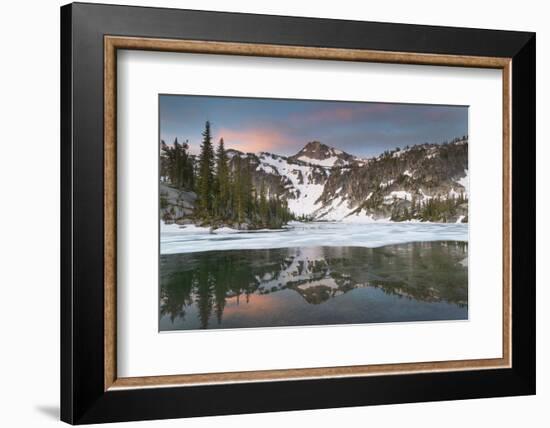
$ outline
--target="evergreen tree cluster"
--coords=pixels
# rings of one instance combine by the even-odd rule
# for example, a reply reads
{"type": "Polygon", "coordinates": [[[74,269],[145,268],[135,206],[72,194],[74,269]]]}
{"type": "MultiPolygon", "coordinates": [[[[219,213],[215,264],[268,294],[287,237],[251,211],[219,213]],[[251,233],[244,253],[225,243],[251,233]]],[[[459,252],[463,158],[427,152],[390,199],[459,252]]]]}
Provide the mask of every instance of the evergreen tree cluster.
{"type": "Polygon", "coordinates": [[[441,222],[448,222],[451,218],[456,216],[460,205],[467,204],[468,200],[462,192],[458,197],[454,197],[442,198],[438,196],[429,199],[425,201],[417,201],[414,196],[409,206],[400,207],[399,204],[394,204],[391,216],[391,221],[403,221],[415,219],[422,221],[441,222]]]}
{"type": "Polygon", "coordinates": [[[190,190],[194,190],[194,165],[192,157],[188,153],[189,146],[187,142],[180,144],[176,137],[172,146],[168,146],[165,141],[161,141],[160,170],[161,180],[169,182],[176,188],[190,190]]]}
{"type": "MultiPolygon", "coordinates": [[[[276,195],[272,196],[267,194],[266,187],[262,181],[260,188],[256,189],[252,181],[252,172],[250,163],[247,159],[235,158],[231,163],[226,151],[223,138],[219,142],[218,146],[214,150],[210,124],[207,120],[203,133],[200,154],[197,161],[189,153],[189,143],[179,143],[177,137],[171,147],[161,140],[160,174],[162,181],[178,189],[196,192],[197,196],[195,211],[195,218],[205,224],[219,225],[224,223],[242,225],[252,228],[279,228],[293,218],[286,200],[276,195]]],[[[161,194],[161,208],[167,208],[168,203],[166,197],[161,194]]]]}
{"type": "Polygon", "coordinates": [[[197,202],[195,216],[205,224],[219,225],[224,223],[242,225],[248,228],[279,228],[293,218],[286,201],[277,195],[268,195],[264,183],[261,183],[260,189],[256,189],[252,181],[252,172],[249,160],[236,157],[230,164],[222,137],[215,151],[213,146],[210,123],[206,121],[198,163],[196,182],[197,202]]]}

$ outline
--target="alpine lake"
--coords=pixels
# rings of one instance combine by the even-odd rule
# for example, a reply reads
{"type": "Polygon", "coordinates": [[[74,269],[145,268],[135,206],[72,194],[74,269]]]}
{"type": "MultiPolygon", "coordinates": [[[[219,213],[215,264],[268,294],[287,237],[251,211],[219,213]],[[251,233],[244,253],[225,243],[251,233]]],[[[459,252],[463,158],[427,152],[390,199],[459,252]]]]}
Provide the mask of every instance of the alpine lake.
{"type": "MultiPolygon", "coordinates": [[[[160,254],[159,331],[249,328],[452,320],[468,320],[468,245],[466,239],[454,240],[418,240],[417,232],[408,238],[398,234],[384,246],[379,239],[374,247],[357,245],[357,239],[351,239],[350,245],[333,245],[330,240],[325,240],[326,245],[295,239],[300,231],[285,230],[290,246],[277,248],[253,248],[254,234],[229,234],[209,237],[202,233],[164,234],[167,251],[160,254]],[[180,248],[192,248],[193,251],[179,252],[174,245],[176,241],[180,248]],[[413,238],[414,242],[397,242],[413,238]],[[237,241],[228,246],[227,240],[237,241]],[[291,245],[297,243],[307,244],[300,246],[291,245]],[[246,244],[240,245],[241,238],[246,244]]],[[[452,231],[448,237],[464,233],[468,226],[452,231]]],[[[161,232],[161,250],[163,245],[161,232]]]]}

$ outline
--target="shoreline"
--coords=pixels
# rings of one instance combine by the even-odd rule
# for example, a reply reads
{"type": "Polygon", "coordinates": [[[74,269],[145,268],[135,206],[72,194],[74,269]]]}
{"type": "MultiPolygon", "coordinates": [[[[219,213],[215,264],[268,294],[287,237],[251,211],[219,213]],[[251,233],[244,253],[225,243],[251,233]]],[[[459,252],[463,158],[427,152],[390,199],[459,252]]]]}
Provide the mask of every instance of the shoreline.
{"type": "Polygon", "coordinates": [[[250,230],[246,231],[227,228],[215,230],[194,225],[179,226],[174,224],[166,225],[161,223],[160,232],[160,255],[211,251],[216,250],[252,250],[301,247],[299,248],[324,246],[335,247],[355,247],[378,248],[386,245],[436,241],[451,241],[468,242],[469,227],[467,223],[387,222],[365,223],[319,222],[294,222],[281,229],[250,230]]]}

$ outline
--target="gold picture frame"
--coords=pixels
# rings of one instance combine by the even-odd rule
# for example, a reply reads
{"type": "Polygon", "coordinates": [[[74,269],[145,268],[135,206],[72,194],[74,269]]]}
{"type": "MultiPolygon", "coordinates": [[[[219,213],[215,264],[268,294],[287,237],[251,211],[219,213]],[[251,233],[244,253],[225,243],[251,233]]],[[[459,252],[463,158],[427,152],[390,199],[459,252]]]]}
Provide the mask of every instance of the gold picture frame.
{"type": "Polygon", "coordinates": [[[511,302],[512,253],[511,216],[512,212],[511,195],[512,190],[511,149],[511,106],[512,58],[375,51],[366,50],[225,42],[114,36],[105,35],[104,40],[104,391],[122,389],[223,384],[232,383],[369,376],[452,371],[510,368],[512,363],[512,333],[511,302]],[[233,55],[326,60],[486,68],[502,70],[502,85],[503,105],[502,109],[503,181],[503,273],[502,296],[503,301],[502,342],[502,358],[391,364],[236,372],[140,377],[118,377],[116,365],[117,358],[116,285],[116,216],[117,162],[116,123],[117,50],[136,50],[159,51],[216,55],[233,55]]]}

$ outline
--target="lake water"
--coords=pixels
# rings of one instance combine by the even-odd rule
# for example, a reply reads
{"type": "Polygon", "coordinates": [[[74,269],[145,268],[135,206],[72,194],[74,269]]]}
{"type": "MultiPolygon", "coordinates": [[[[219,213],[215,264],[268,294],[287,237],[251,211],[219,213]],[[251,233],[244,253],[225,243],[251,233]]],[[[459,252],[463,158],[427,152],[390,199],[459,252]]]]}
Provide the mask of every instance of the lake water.
{"type": "Polygon", "coordinates": [[[293,226],[287,230],[276,232],[269,231],[250,233],[212,233],[194,226],[183,230],[176,227],[161,228],[160,285],[160,331],[201,329],[239,328],[447,320],[464,320],[468,318],[468,298],[467,225],[390,224],[386,225],[317,225],[293,226]]]}

